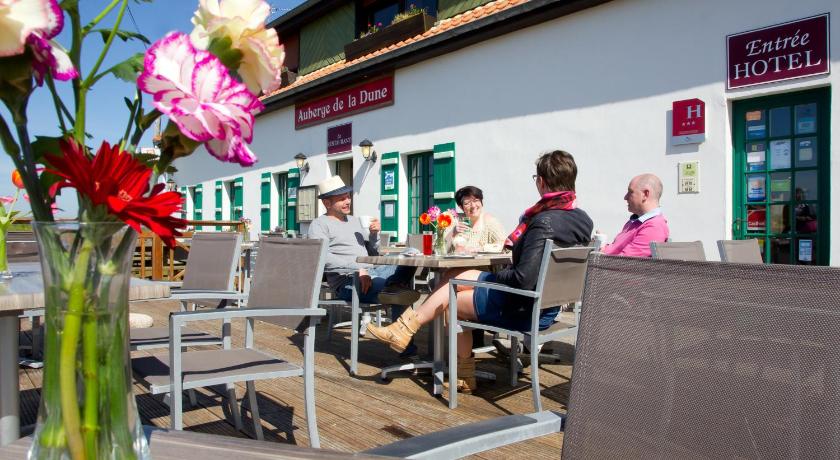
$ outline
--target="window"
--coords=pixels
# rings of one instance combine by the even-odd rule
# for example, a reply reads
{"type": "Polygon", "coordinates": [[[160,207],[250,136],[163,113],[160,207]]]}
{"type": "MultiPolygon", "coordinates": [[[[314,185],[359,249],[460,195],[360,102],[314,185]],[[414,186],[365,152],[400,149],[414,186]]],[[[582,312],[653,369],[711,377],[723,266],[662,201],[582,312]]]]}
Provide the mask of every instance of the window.
{"type": "Polygon", "coordinates": [[[229,219],[235,221],[241,219],[243,215],[243,190],[242,186],[243,180],[242,178],[238,178],[225,184],[228,194],[230,208],[229,209],[229,219]]]}
{"type": "Polygon", "coordinates": [[[312,186],[298,187],[297,192],[297,222],[310,222],[316,218],[318,210],[317,186],[312,186]]]}
{"type": "Polygon", "coordinates": [[[408,232],[412,234],[416,234],[421,232],[419,221],[419,216],[429,208],[433,203],[433,197],[434,193],[433,180],[433,152],[427,152],[420,154],[412,155],[408,157],[407,173],[409,186],[408,189],[409,200],[408,225],[408,232]]]}
{"type": "MultiPolygon", "coordinates": [[[[335,172],[333,173],[341,178],[345,185],[353,187],[353,161],[354,160],[350,159],[335,161],[334,166],[335,172]]],[[[353,212],[353,204],[351,200],[351,215],[353,212]]]]}
{"type": "Polygon", "coordinates": [[[357,37],[366,32],[371,26],[376,25],[380,29],[391,24],[398,13],[408,11],[415,8],[420,9],[425,9],[425,12],[431,16],[437,16],[438,0],[402,0],[398,1],[388,0],[383,1],[363,1],[363,5],[357,10],[362,12],[357,17],[357,37]]]}

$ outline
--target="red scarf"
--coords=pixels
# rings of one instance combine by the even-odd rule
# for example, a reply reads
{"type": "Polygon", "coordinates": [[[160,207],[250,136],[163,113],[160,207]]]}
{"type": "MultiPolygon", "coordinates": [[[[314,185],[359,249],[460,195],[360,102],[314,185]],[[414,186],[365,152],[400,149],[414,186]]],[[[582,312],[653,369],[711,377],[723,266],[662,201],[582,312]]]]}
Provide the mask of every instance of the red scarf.
{"type": "Polygon", "coordinates": [[[576,208],[576,195],[574,191],[563,191],[559,192],[552,192],[544,194],[540,200],[534,205],[526,210],[520,218],[520,223],[512,233],[507,238],[504,244],[505,248],[512,248],[520,237],[524,234],[532,218],[536,215],[547,210],[572,210],[576,208]]]}

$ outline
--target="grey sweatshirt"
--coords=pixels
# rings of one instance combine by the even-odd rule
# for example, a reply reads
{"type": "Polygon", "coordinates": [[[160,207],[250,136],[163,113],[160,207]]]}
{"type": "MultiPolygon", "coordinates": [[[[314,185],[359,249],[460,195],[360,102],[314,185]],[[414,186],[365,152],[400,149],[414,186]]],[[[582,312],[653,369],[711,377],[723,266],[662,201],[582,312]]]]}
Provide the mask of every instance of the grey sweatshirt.
{"type": "Polygon", "coordinates": [[[313,220],[308,231],[308,238],[327,240],[328,244],[328,251],[326,259],[325,269],[328,283],[334,288],[343,282],[343,276],[328,272],[338,269],[353,269],[370,267],[370,264],[360,264],[355,261],[358,256],[377,255],[379,246],[379,234],[370,234],[369,229],[362,227],[360,219],[350,215],[343,221],[324,215],[313,220]]]}

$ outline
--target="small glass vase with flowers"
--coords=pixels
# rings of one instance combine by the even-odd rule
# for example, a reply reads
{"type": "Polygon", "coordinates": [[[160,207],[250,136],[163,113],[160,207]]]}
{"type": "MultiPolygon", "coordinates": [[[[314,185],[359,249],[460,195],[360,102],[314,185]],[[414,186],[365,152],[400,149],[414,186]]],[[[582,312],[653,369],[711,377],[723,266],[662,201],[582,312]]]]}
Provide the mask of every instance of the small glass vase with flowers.
{"type": "Polygon", "coordinates": [[[432,206],[424,213],[419,216],[419,222],[423,225],[431,225],[434,229],[434,234],[433,251],[436,256],[445,256],[449,253],[445,236],[446,229],[452,226],[457,220],[457,213],[453,208],[443,212],[438,206],[432,206]]]}
{"type": "Polygon", "coordinates": [[[88,18],[83,18],[79,0],[0,0],[0,98],[11,116],[11,126],[0,113],[0,143],[12,161],[29,196],[42,265],[46,319],[44,370],[39,414],[29,455],[29,459],[136,459],[150,456],[132,391],[128,347],[128,289],[137,233],[145,226],[172,248],[186,222],[176,216],[181,210],[181,196],[158,180],[162,174],[173,172],[172,160],[190,155],[201,146],[218,159],[250,167],[258,160],[248,145],[252,140],[254,117],[263,107],[258,97],[279,88],[284,52],[274,29],[264,27],[271,6],[263,0],[199,0],[190,35],[173,31],[154,43],[138,33],[120,28],[131,0],[108,0],[88,18]],[[132,98],[124,98],[127,120],[123,137],[95,148],[87,145],[94,136],[86,122],[90,94],[96,83],[111,75],[132,84],[132,98]],[[57,133],[30,138],[26,107],[34,90],[48,89],[54,103],[57,133]],[[56,222],[51,211],[57,193],[66,188],[75,188],[78,199],[78,221],[56,222]],[[160,155],[140,155],[138,146],[149,127],[163,117],[169,118],[160,140],[160,155]],[[144,53],[135,53],[115,63],[105,58],[118,42],[151,44],[144,53]],[[67,49],[56,41],[66,21],[70,29],[67,49]],[[82,60],[83,51],[92,50],[95,60],[82,60]],[[152,108],[144,107],[144,92],[151,100],[152,108]],[[72,103],[63,101],[71,93],[72,103]]]}

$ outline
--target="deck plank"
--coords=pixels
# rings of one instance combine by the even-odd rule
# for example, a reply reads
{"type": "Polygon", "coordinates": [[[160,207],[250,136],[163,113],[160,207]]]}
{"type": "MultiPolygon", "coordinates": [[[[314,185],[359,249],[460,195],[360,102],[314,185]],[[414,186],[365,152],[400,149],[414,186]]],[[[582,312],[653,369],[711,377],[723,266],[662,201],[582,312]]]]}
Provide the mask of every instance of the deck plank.
{"type": "MultiPolygon", "coordinates": [[[[435,397],[430,394],[431,376],[426,370],[417,374],[397,373],[387,382],[379,381],[379,368],[399,362],[397,355],[382,344],[363,338],[360,344],[359,376],[349,376],[349,329],[334,330],[331,341],[325,341],[325,322],[316,331],[316,399],[318,423],[322,447],[340,451],[357,452],[409,437],[471,422],[514,413],[532,413],[529,365],[514,388],[507,383],[507,362],[489,354],[477,356],[477,369],[497,373],[497,382],[479,381],[479,391],[472,395],[459,395],[459,408],[450,411],[445,397],[435,397]]],[[[288,378],[257,382],[258,400],[266,440],[308,446],[302,378],[288,378]]],[[[197,390],[198,406],[184,408],[185,430],[236,437],[254,435],[249,410],[243,412],[244,433],[235,430],[223,397],[209,389],[197,390]]],[[[556,346],[563,358],[557,363],[540,363],[543,406],[547,409],[564,411],[568,393],[573,347],[561,343],[556,346]]],[[[259,323],[257,327],[257,347],[293,362],[302,362],[303,337],[271,324],[259,323]]],[[[558,458],[563,436],[557,435],[533,440],[473,456],[484,459],[541,457],[558,458]]],[[[22,426],[35,424],[42,370],[21,368],[19,376],[22,394],[22,426]]],[[[163,427],[169,427],[169,409],[159,398],[151,396],[141,384],[134,384],[134,390],[143,423],[163,427]]],[[[166,324],[169,312],[179,309],[176,301],[132,302],[131,310],[151,315],[157,325],[166,324]]],[[[234,344],[241,345],[244,339],[244,320],[233,321],[234,344]]],[[[219,333],[219,324],[215,322],[196,322],[190,326],[213,333],[219,333]]],[[[424,351],[428,335],[423,331],[417,335],[418,346],[424,351]]],[[[237,384],[237,397],[242,398],[245,393],[244,384],[237,384]]],[[[25,339],[29,339],[28,322],[23,323],[25,339]]],[[[134,357],[154,352],[138,351],[134,357]]]]}

